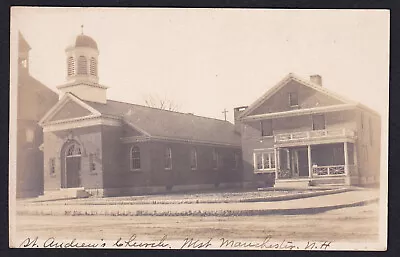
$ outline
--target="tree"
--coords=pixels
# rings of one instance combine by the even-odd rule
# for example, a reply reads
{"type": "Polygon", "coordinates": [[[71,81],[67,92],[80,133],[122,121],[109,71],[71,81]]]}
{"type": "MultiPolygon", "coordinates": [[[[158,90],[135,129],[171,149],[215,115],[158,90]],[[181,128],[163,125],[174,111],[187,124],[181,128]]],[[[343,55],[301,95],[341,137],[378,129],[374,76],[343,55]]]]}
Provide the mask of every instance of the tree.
{"type": "Polygon", "coordinates": [[[160,109],[164,110],[175,111],[179,111],[180,108],[178,104],[177,104],[173,101],[167,98],[166,96],[162,97],[161,97],[157,95],[148,95],[145,100],[145,104],[146,106],[160,109]]]}

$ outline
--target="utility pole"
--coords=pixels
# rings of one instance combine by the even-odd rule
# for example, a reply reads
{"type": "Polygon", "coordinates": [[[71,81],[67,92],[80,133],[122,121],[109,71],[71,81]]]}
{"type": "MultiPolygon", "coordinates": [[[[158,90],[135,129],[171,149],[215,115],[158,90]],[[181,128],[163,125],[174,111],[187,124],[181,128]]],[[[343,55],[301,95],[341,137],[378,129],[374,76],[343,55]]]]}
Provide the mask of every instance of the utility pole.
{"type": "Polygon", "coordinates": [[[227,119],[226,115],[228,111],[227,112],[226,108],[223,109],[225,110],[221,112],[225,115],[224,116],[225,122],[227,119]]]}

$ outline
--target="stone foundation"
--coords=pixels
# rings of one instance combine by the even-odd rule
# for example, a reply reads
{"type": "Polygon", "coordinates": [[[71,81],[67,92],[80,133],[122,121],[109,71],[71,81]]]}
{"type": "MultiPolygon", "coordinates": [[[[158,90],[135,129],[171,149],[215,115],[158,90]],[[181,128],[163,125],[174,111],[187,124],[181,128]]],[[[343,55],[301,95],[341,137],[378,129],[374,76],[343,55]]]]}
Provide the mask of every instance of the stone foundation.
{"type": "Polygon", "coordinates": [[[111,188],[99,189],[84,189],[94,197],[102,197],[123,196],[136,195],[157,194],[161,194],[175,192],[191,192],[195,193],[197,191],[217,189],[242,188],[242,183],[222,183],[217,185],[215,184],[208,184],[186,185],[177,185],[170,188],[165,186],[138,187],[111,188]]]}

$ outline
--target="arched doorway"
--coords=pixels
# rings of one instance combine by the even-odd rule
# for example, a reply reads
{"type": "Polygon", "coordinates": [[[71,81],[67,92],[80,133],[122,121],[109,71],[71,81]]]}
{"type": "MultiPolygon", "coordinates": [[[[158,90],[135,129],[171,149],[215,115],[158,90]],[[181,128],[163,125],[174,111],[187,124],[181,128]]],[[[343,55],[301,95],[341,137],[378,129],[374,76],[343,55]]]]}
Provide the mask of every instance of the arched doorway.
{"type": "Polygon", "coordinates": [[[64,156],[65,171],[64,182],[64,187],[68,188],[72,188],[81,187],[81,148],[79,144],[77,142],[73,141],[68,144],[65,149],[64,156]]]}

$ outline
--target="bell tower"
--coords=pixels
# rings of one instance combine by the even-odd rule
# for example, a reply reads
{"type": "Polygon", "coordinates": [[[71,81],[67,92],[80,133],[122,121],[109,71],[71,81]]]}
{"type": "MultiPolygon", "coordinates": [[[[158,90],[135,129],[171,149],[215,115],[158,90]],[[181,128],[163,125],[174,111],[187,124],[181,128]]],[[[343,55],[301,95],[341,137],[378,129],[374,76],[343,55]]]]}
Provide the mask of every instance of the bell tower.
{"type": "Polygon", "coordinates": [[[66,48],[66,77],[67,83],[57,87],[60,91],[60,98],[67,92],[72,93],[83,100],[91,101],[95,102],[106,103],[106,93],[107,87],[99,84],[98,69],[98,63],[99,51],[96,42],[90,37],[83,34],[83,25],[81,25],[82,30],[81,34],[77,36],[74,44],[66,48]]]}

